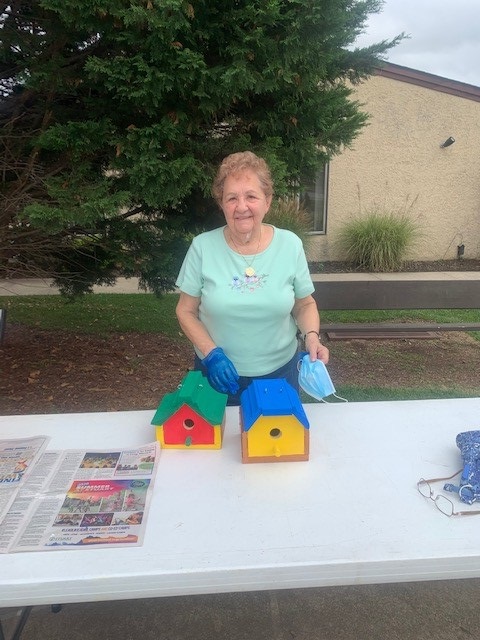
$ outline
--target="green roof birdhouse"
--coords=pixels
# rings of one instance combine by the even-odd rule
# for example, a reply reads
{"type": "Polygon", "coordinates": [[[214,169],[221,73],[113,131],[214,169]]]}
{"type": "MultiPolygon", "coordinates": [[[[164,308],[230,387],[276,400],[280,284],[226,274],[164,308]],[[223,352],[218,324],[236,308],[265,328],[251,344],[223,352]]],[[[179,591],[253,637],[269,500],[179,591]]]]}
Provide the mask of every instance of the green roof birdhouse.
{"type": "Polygon", "coordinates": [[[160,404],[151,422],[156,428],[156,437],[163,448],[192,449],[221,449],[225,421],[225,411],[227,395],[214,390],[200,371],[189,371],[176,391],[165,395],[160,404]]]}

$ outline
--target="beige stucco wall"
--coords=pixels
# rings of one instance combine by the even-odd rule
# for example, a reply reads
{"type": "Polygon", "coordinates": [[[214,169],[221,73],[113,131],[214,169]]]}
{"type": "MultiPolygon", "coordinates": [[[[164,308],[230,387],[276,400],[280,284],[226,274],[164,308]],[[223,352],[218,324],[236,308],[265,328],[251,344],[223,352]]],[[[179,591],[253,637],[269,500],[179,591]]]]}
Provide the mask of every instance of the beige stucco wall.
{"type": "Polygon", "coordinates": [[[345,222],[374,208],[381,210],[405,212],[420,223],[423,235],[407,258],[418,260],[452,259],[457,257],[457,245],[465,244],[465,258],[480,258],[480,102],[448,94],[381,76],[373,76],[356,89],[356,97],[371,116],[370,123],[348,149],[331,161],[330,168],[326,235],[314,235],[308,257],[313,260],[340,260],[344,258],[337,245],[338,234],[345,222]],[[456,143],[444,149],[439,146],[451,135],[456,143]]]}

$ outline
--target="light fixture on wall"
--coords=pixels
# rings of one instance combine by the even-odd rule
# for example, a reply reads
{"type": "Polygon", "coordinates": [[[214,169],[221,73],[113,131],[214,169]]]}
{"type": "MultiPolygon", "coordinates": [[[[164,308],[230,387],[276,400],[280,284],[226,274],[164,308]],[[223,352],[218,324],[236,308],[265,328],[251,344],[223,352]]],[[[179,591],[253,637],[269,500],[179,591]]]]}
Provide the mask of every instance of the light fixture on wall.
{"type": "Polygon", "coordinates": [[[451,136],[443,142],[440,146],[442,148],[444,148],[452,145],[455,141],[455,139],[451,136]]]}

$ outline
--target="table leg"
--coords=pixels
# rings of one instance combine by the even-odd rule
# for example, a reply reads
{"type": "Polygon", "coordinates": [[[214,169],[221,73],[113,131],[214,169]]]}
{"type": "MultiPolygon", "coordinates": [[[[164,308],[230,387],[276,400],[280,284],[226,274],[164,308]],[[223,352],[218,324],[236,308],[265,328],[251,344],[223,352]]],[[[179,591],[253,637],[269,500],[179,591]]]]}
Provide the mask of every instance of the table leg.
{"type": "MultiPolygon", "coordinates": [[[[30,613],[33,607],[29,606],[21,609],[20,610],[21,613],[16,622],[14,628],[10,637],[10,640],[19,640],[22,632],[27,621],[30,613]]],[[[7,640],[2,624],[0,619],[0,640],[7,640]]]]}

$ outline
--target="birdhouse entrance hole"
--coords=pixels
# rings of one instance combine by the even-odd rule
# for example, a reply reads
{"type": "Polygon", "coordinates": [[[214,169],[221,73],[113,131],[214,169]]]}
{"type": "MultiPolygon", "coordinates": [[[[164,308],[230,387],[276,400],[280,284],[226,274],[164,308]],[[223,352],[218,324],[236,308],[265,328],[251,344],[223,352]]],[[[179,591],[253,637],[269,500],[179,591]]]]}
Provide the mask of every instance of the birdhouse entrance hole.
{"type": "Polygon", "coordinates": [[[282,433],[280,429],[278,428],[272,428],[270,432],[270,436],[273,438],[280,438],[282,435],[282,433]]]}
{"type": "Polygon", "coordinates": [[[193,429],[194,425],[194,421],[191,419],[188,418],[184,420],[183,425],[185,429],[189,430],[193,429]]]}

